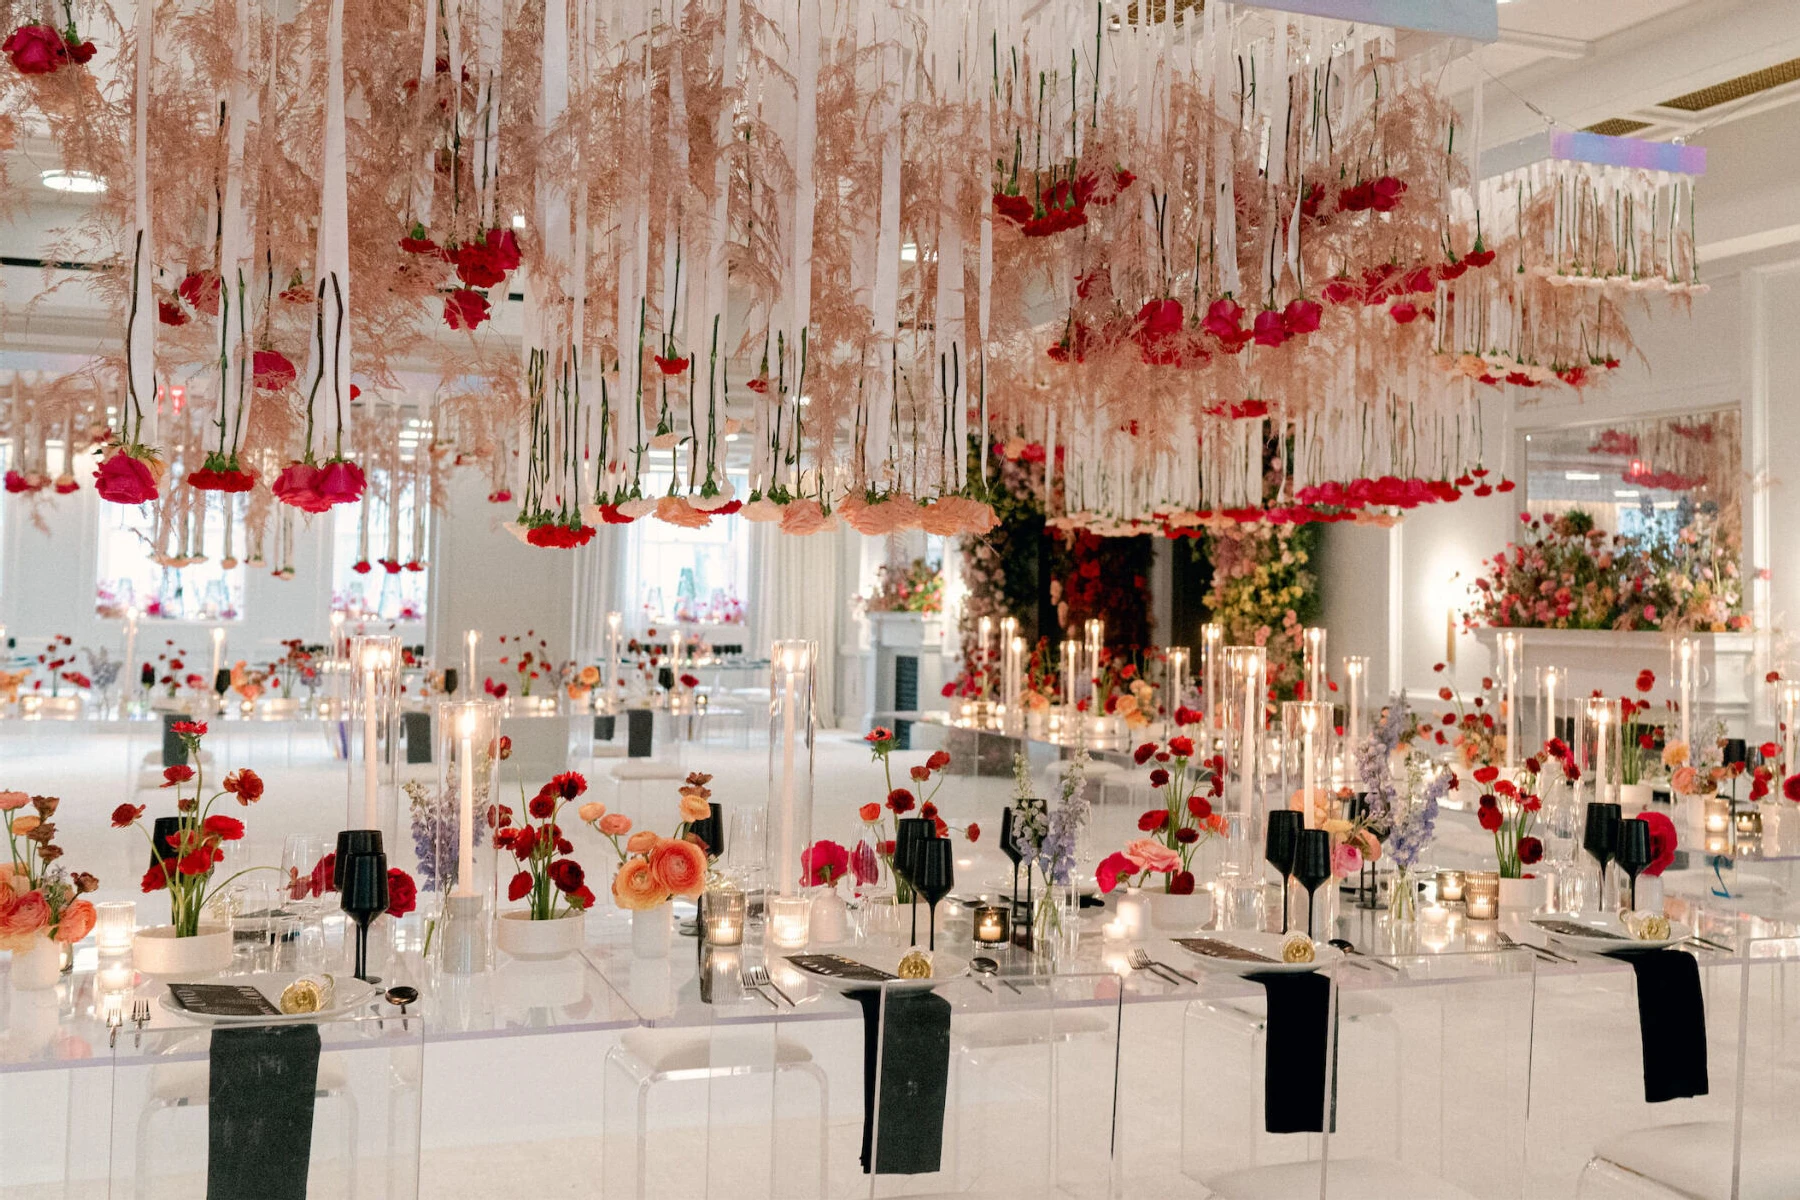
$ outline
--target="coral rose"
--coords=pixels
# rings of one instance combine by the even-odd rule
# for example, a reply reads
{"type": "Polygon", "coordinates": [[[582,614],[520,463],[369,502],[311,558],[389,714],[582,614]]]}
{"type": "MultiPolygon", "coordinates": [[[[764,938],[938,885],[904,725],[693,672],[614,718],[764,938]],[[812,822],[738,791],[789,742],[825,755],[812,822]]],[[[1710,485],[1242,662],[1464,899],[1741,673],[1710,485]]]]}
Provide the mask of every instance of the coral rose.
{"type": "Polygon", "coordinates": [[[613,880],[611,890],[616,904],[623,909],[637,911],[652,909],[668,900],[670,893],[646,857],[634,855],[622,863],[613,880]]]}
{"type": "Polygon", "coordinates": [[[651,851],[650,862],[659,879],[673,895],[696,897],[704,890],[706,873],[706,858],[702,848],[688,841],[662,841],[651,851]]]}

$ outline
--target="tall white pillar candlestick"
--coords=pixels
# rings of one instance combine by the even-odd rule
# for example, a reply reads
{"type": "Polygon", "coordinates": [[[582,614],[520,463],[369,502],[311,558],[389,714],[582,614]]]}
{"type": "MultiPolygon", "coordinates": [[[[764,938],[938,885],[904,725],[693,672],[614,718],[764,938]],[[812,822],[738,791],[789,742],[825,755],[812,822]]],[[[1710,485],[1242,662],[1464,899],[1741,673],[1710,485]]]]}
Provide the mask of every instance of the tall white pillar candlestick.
{"type": "Polygon", "coordinates": [[[1312,708],[1303,710],[1301,721],[1303,734],[1302,739],[1303,768],[1302,773],[1302,810],[1305,815],[1305,825],[1312,827],[1315,810],[1314,792],[1316,781],[1314,758],[1314,731],[1315,719],[1312,708]]]}
{"type": "Polygon", "coordinates": [[[210,689],[216,686],[216,680],[221,667],[226,633],[222,626],[217,626],[212,629],[211,638],[212,647],[211,668],[205,686],[210,689]]]}
{"type": "Polygon", "coordinates": [[[474,863],[473,840],[474,814],[474,776],[473,735],[476,719],[475,711],[465,710],[459,718],[459,781],[458,872],[455,895],[474,896],[474,863]]]}
{"type": "MultiPolygon", "coordinates": [[[[135,647],[138,629],[138,612],[134,606],[127,609],[125,619],[124,657],[121,668],[122,696],[127,695],[138,684],[138,668],[135,662],[135,647]]],[[[3,651],[3,636],[0,636],[0,651],[3,651]]]]}
{"type": "Polygon", "coordinates": [[[379,771],[378,752],[379,746],[376,690],[378,685],[377,669],[374,661],[364,663],[363,761],[364,807],[365,828],[377,829],[378,817],[379,771]]]}
{"type": "Polygon", "coordinates": [[[1208,623],[1203,628],[1203,679],[1205,715],[1208,726],[1215,730],[1224,731],[1224,693],[1221,683],[1222,664],[1220,660],[1223,648],[1223,631],[1221,626],[1215,623],[1208,623]]]}
{"type": "Polygon", "coordinates": [[[1607,747],[1607,727],[1610,716],[1610,708],[1607,701],[1595,701],[1596,755],[1595,777],[1596,781],[1596,801],[1606,802],[1610,793],[1608,774],[1607,747]]]}
{"type": "MultiPolygon", "coordinates": [[[[780,801],[782,808],[781,829],[785,832],[792,829],[795,817],[795,743],[796,737],[795,686],[795,671],[791,663],[783,661],[783,725],[781,755],[781,784],[780,801]]],[[[780,859],[775,865],[777,872],[778,894],[791,895],[797,887],[800,873],[797,861],[790,861],[794,852],[791,837],[783,836],[780,845],[780,859]]]]}
{"type": "Polygon", "coordinates": [[[1504,765],[1510,772],[1516,765],[1517,722],[1516,683],[1519,642],[1517,634],[1509,632],[1500,635],[1499,644],[1501,652],[1503,724],[1503,734],[1505,741],[1504,765]]]}
{"type": "Polygon", "coordinates": [[[1695,645],[1691,639],[1682,636],[1678,644],[1679,663],[1680,717],[1681,741],[1691,751],[1691,713],[1693,702],[1692,670],[1695,645]]]}
{"type": "Polygon", "coordinates": [[[1254,653],[1245,652],[1242,659],[1243,683],[1244,687],[1242,729],[1240,748],[1240,816],[1249,820],[1254,810],[1254,777],[1261,733],[1261,708],[1259,692],[1260,674],[1254,653]]]}
{"type": "Polygon", "coordinates": [[[1358,744],[1360,733],[1359,693],[1363,667],[1361,659],[1357,657],[1346,658],[1344,665],[1346,681],[1349,693],[1348,700],[1348,714],[1347,737],[1352,754],[1358,744]]]}

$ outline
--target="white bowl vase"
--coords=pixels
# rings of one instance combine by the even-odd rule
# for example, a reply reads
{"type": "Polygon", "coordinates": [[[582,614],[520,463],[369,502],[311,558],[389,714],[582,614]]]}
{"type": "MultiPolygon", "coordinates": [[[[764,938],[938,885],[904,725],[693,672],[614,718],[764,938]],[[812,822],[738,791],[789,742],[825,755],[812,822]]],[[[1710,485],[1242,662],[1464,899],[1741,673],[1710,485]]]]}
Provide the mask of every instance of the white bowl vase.
{"type": "Polygon", "coordinates": [[[1191,934],[1199,931],[1210,916],[1210,893],[1200,890],[1185,894],[1173,894],[1153,889],[1142,893],[1149,905],[1152,925],[1159,931],[1191,934]]]}
{"type": "Polygon", "coordinates": [[[35,937],[27,948],[13,950],[10,975],[11,985],[16,990],[32,991],[54,987],[61,977],[62,945],[47,936],[35,937]]]}
{"type": "Polygon", "coordinates": [[[532,920],[529,913],[521,910],[500,913],[496,928],[497,947],[513,958],[529,960],[546,960],[560,958],[578,950],[585,941],[585,913],[575,912],[551,920],[532,920]]]}
{"type": "Polygon", "coordinates": [[[635,957],[643,959],[655,959],[666,958],[669,954],[672,941],[672,904],[664,903],[649,909],[633,910],[631,914],[633,952],[635,957]]]}
{"type": "Polygon", "coordinates": [[[1627,816],[1642,812],[1651,802],[1653,795],[1653,787],[1650,783],[1640,782],[1641,783],[1619,785],[1619,797],[1623,811],[1627,816]]]}
{"type": "Polygon", "coordinates": [[[226,925],[201,923],[195,936],[178,937],[173,925],[154,926],[138,931],[133,940],[133,963],[137,970],[153,976],[203,976],[222,972],[230,966],[233,953],[232,931],[226,925]]]}
{"type": "MultiPolygon", "coordinates": [[[[1635,907],[1636,911],[1662,914],[1664,910],[1664,881],[1661,875],[1654,876],[1640,873],[1636,882],[1635,893],[1635,907]]],[[[1631,894],[1628,889],[1628,899],[1631,894]]]]}
{"type": "Polygon", "coordinates": [[[1525,914],[1540,911],[1546,904],[1548,876],[1517,878],[1499,878],[1499,907],[1501,912],[1525,914]]]}

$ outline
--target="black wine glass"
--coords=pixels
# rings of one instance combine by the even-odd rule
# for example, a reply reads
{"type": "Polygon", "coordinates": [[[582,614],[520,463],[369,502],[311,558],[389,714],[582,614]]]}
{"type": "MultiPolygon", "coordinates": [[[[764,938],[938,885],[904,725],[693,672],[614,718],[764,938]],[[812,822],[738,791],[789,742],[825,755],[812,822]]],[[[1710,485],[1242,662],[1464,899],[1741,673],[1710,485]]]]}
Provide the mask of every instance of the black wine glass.
{"type": "Polygon", "coordinates": [[[446,695],[455,695],[459,686],[459,672],[457,668],[452,667],[444,669],[443,676],[443,687],[446,695]]]}
{"type": "Polygon", "coordinates": [[[1019,866],[1024,857],[1024,851],[1017,841],[1013,828],[1013,809],[1005,806],[1001,813],[999,828],[999,847],[1013,865],[1012,897],[1016,902],[1017,896],[1019,866]]]}
{"type": "Polygon", "coordinates": [[[718,802],[709,802],[709,816],[690,822],[688,829],[689,833],[700,839],[704,851],[709,861],[715,861],[723,855],[725,846],[724,825],[722,818],[722,805],[718,802]]]}
{"type": "Polygon", "coordinates": [[[1618,842],[1615,852],[1615,858],[1630,880],[1630,905],[1635,910],[1635,886],[1638,875],[1653,859],[1649,823],[1639,818],[1621,821],[1618,828],[1618,842]]]}
{"type": "Polygon", "coordinates": [[[1594,801],[1587,804],[1583,838],[1583,848],[1598,861],[1600,869],[1600,890],[1597,897],[1597,907],[1601,912],[1605,912],[1604,889],[1607,867],[1616,855],[1619,838],[1619,828],[1622,822],[1622,806],[1617,803],[1594,801]]]}
{"type": "Polygon", "coordinates": [[[918,847],[922,842],[935,836],[935,823],[928,818],[901,818],[897,823],[897,833],[894,857],[894,871],[907,884],[912,912],[911,919],[911,944],[916,945],[916,906],[917,896],[916,867],[918,847]]]}
{"type": "Polygon", "coordinates": [[[935,906],[954,887],[953,845],[948,838],[932,837],[918,843],[914,863],[916,891],[923,894],[928,903],[929,931],[929,949],[935,950],[935,906]]]}
{"type": "Polygon", "coordinates": [[[1313,898],[1317,888],[1332,876],[1331,863],[1332,846],[1330,834],[1324,830],[1302,829],[1297,837],[1293,873],[1295,878],[1305,888],[1308,899],[1308,937],[1315,936],[1313,898]]]}
{"type": "Polygon", "coordinates": [[[341,863],[343,868],[340,891],[340,907],[357,924],[354,977],[371,983],[378,982],[367,975],[367,940],[369,923],[388,908],[389,898],[387,861],[383,852],[353,854],[341,863]]]}
{"type": "Polygon", "coordinates": [[[332,873],[332,889],[341,891],[344,865],[348,858],[355,855],[384,852],[381,830],[343,830],[338,833],[332,873]]]}
{"type": "Polygon", "coordinates": [[[1288,932],[1288,900],[1289,877],[1293,875],[1299,835],[1304,830],[1304,815],[1297,811],[1283,809],[1268,812],[1265,836],[1265,858],[1281,875],[1282,933],[1288,932]]]}

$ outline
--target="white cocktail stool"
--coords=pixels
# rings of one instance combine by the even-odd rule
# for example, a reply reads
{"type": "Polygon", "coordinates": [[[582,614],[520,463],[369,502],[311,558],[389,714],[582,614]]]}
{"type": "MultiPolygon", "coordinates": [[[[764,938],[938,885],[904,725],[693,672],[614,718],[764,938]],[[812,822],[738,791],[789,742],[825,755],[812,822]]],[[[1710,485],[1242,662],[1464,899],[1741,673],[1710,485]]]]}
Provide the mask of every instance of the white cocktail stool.
{"type": "Polygon", "coordinates": [[[771,1066],[765,1063],[714,1063],[712,1041],[706,1033],[638,1028],[625,1032],[605,1056],[606,1069],[619,1071],[635,1085],[635,1194],[641,1198],[647,1197],[647,1181],[650,1092],[657,1084],[707,1081],[758,1074],[770,1069],[778,1079],[783,1073],[799,1073],[812,1078],[818,1090],[819,1195],[827,1195],[828,1161],[829,1083],[826,1075],[803,1044],[776,1036],[771,1066]]]}
{"type": "MultiPolygon", "coordinates": [[[[1332,1158],[1328,1165],[1328,1194],[1331,1200],[1476,1200],[1470,1192],[1398,1161],[1364,1158],[1332,1158]]],[[[1319,1195],[1321,1165],[1317,1161],[1295,1161],[1233,1170],[1207,1180],[1206,1186],[1216,1200],[1288,1200],[1319,1195]]]]}
{"type": "Polygon", "coordinates": [[[1709,1121],[1646,1127],[1620,1134],[1599,1145],[1579,1178],[1577,1194],[1582,1200],[1790,1200],[1800,1193],[1800,1142],[1790,1133],[1767,1128],[1745,1128],[1737,1192],[1732,1191],[1733,1128],[1729,1121],[1709,1121]]]}

